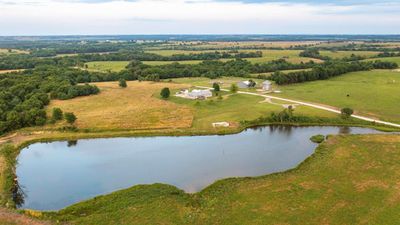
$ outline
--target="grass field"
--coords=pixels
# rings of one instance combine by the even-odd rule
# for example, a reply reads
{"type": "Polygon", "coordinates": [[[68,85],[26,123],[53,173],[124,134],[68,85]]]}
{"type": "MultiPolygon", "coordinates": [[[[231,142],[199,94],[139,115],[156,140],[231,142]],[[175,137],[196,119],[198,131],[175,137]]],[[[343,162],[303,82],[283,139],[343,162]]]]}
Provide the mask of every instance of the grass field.
{"type": "Polygon", "coordinates": [[[27,54],[30,52],[16,49],[11,49],[11,51],[10,53],[8,49],[0,49],[0,54],[27,54]]]}
{"type": "Polygon", "coordinates": [[[95,61],[91,62],[85,63],[86,66],[89,71],[103,72],[107,72],[109,71],[114,72],[118,72],[124,69],[129,63],[129,61],[95,61]]]}
{"type": "Polygon", "coordinates": [[[400,57],[383,57],[381,58],[373,58],[365,60],[366,61],[373,61],[377,60],[391,62],[397,63],[400,67],[400,57]]]}
{"type": "MultiPolygon", "coordinates": [[[[177,90],[195,85],[212,86],[213,80],[206,78],[184,78],[174,80],[170,83],[166,82],[157,83],[132,81],[128,83],[128,88],[123,89],[119,87],[117,82],[111,82],[95,83],[101,90],[100,94],[92,96],[81,97],[69,100],[55,100],[51,102],[47,110],[50,116],[52,108],[57,107],[61,108],[65,112],[74,112],[78,118],[76,125],[80,128],[84,128],[97,130],[146,129],[174,129],[181,128],[199,132],[213,131],[211,123],[215,122],[226,121],[234,124],[230,129],[234,129],[238,128],[239,122],[243,120],[250,120],[255,119],[261,116],[266,116],[273,112],[279,112],[283,110],[282,103],[261,102],[265,99],[258,96],[253,96],[238,94],[232,95],[228,92],[221,101],[216,97],[209,100],[203,101],[189,100],[173,96],[177,90]],[[159,92],[164,87],[170,87],[171,91],[171,98],[167,101],[159,99],[159,92]]],[[[327,117],[338,117],[335,114],[303,106],[299,106],[295,112],[300,115],[327,117]]],[[[230,83],[236,83],[241,78],[223,78],[224,85],[221,87],[230,86],[230,83]]]]}
{"type": "Polygon", "coordinates": [[[143,61],[144,64],[153,66],[164,65],[173,63],[177,62],[175,63],[186,64],[197,64],[202,62],[202,60],[186,60],[182,61],[143,61]]]}
{"type": "Polygon", "coordinates": [[[252,178],[238,178],[226,179],[215,183],[199,193],[189,195],[171,186],[159,184],[137,186],[77,204],[55,213],[45,213],[44,217],[68,222],[75,225],[142,224],[224,224],[228,225],[241,224],[326,224],[336,225],[349,224],[400,224],[400,202],[400,163],[400,135],[352,135],[348,136],[333,136],[317,148],[316,152],[296,169],[281,173],[252,178]]]}
{"type": "Polygon", "coordinates": [[[51,102],[48,108],[50,114],[52,107],[58,107],[67,112],[73,112],[78,116],[77,126],[81,128],[104,129],[154,129],[177,128],[187,128],[191,126],[193,117],[191,110],[187,107],[179,105],[153,97],[153,93],[159,92],[163,87],[177,88],[185,86],[184,85],[165,83],[135,82],[128,82],[128,87],[123,89],[118,86],[118,82],[95,83],[101,90],[100,94],[92,96],[82,97],[64,101],[60,100],[56,100],[51,102]]]}
{"type": "Polygon", "coordinates": [[[275,95],[282,96],[295,99],[302,100],[334,106],[339,108],[350,107],[354,109],[357,113],[385,120],[396,122],[400,122],[400,95],[396,94],[400,92],[400,72],[383,70],[374,70],[376,71],[359,72],[351,73],[326,80],[310,82],[291,85],[280,86],[278,87],[283,93],[275,95]]]}
{"type": "Polygon", "coordinates": [[[369,51],[320,51],[320,54],[324,56],[327,56],[333,58],[340,58],[349,57],[353,54],[358,56],[369,57],[373,57],[380,53],[379,52],[369,51]]]}

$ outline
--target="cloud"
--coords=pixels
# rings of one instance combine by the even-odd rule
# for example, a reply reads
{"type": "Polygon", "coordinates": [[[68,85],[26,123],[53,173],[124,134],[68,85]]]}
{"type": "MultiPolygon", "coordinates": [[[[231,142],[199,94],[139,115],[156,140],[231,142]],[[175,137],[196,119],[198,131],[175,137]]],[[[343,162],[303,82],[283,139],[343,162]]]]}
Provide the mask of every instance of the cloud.
{"type": "Polygon", "coordinates": [[[184,33],[188,34],[219,33],[263,33],[270,34],[327,33],[331,34],[340,33],[397,33],[400,27],[400,3],[389,1],[322,1],[304,0],[298,1],[288,0],[284,1],[236,0],[126,0],[15,0],[11,5],[9,0],[0,0],[0,35],[81,34],[169,34],[184,33]]]}

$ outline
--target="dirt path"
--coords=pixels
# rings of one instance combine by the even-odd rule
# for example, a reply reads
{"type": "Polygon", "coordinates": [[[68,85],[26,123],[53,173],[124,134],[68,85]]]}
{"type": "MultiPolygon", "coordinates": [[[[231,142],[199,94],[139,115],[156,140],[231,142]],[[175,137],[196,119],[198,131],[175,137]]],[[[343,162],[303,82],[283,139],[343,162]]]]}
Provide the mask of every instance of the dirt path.
{"type": "MultiPolygon", "coordinates": [[[[334,107],[330,106],[326,106],[313,103],[310,103],[302,101],[295,100],[268,95],[242,91],[238,91],[237,93],[242,94],[244,94],[256,96],[261,96],[261,97],[273,99],[285,101],[301,105],[303,105],[323,110],[339,114],[341,114],[341,111],[334,107]]],[[[393,123],[375,119],[373,118],[353,114],[352,117],[366,121],[373,122],[389,126],[400,128],[400,124],[393,123]]],[[[196,87],[200,88],[211,89],[208,87],[200,86],[196,86],[196,87]]],[[[228,91],[230,90],[224,89],[220,89],[223,91],[228,91]]]]}

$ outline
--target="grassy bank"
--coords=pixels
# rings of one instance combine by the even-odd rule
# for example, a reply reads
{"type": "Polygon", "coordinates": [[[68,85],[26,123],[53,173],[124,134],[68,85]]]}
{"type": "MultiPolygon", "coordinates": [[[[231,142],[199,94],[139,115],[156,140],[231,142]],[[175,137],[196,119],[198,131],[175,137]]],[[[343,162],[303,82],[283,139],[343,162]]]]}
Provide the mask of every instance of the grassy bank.
{"type": "Polygon", "coordinates": [[[235,178],[222,180],[215,183],[199,193],[190,195],[168,185],[157,184],[151,185],[141,185],[96,198],[77,204],[55,213],[46,213],[41,217],[55,220],[67,221],[72,224],[218,224],[304,224],[304,220],[309,224],[361,224],[367,221],[374,224],[398,224],[400,220],[397,216],[400,212],[400,198],[398,198],[399,171],[400,149],[400,135],[351,135],[329,137],[316,151],[313,155],[295,169],[286,172],[253,178],[235,178]]]}

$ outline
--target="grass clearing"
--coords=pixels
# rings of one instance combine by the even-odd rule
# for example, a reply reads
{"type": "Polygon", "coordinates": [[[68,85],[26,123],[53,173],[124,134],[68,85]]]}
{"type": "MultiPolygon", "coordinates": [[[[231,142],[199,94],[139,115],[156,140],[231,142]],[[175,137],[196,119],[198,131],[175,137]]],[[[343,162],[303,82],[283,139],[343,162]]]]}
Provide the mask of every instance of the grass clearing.
{"type": "Polygon", "coordinates": [[[400,64],[400,57],[382,57],[380,58],[373,58],[365,60],[366,61],[373,61],[377,60],[390,62],[397,63],[399,66],[400,64]]]}
{"type": "Polygon", "coordinates": [[[153,93],[158,93],[164,87],[176,88],[185,87],[183,85],[168,83],[157,83],[130,81],[127,88],[120,88],[117,82],[111,82],[95,83],[101,90],[100,94],[92,96],[81,97],[69,100],[55,100],[51,102],[47,110],[50,115],[52,108],[57,107],[61,108],[65,112],[73,112],[78,116],[77,125],[80,128],[103,129],[155,129],[178,128],[187,128],[191,127],[193,117],[191,110],[187,107],[153,97],[153,93]]]}
{"type": "Polygon", "coordinates": [[[142,61],[143,63],[144,64],[152,66],[156,66],[170,64],[174,63],[185,64],[197,64],[202,62],[204,60],[185,60],[181,61],[142,61]]]}
{"type": "Polygon", "coordinates": [[[95,61],[91,62],[85,63],[85,66],[87,66],[87,70],[97,72],[118,72],[123,70],[129,63],[129,61],[95,61]]]}
{"type": "Polygon", "coordinates": [[[107,195],[98,197],[72,206],[58,212],[46,213],[44,218],[49,217],[55,220],[67,221],[71,224],[96,224],[100,225],[117,224],[267,224],[304,224],[304,220],[309,224],[400,224],[400,202],[400,166],[398,162],[400,158],[400,135],[348,135],[346,136],[332,136],[317,148],[316,152],[296,169],[281,173],[252,178],[232,178],[219,181],[197,194],[189,195],[171,186],[159,184],[149,185],[141,185],[107,195]]]}
{"type": "Polygon", "coordinates": [[[26,70],[24,69],[14,69],[10,70],[0,70],[0,74],[4,74],[8,73],[19,72],[26,70]]]}
{"type": "Polygon", "coordinates": [[[400,92],[400,73],[395,71],[381,70],[376,70],[372,71],[367,71],[351,73],[325,80],[281,86],[278,86],[282,93],[274,95],[295,99],[334,106],[340,108],[349,107],[353,109],[359,114],[393,122],[400,122],[400,95],[396,94],[400,92]]]}

